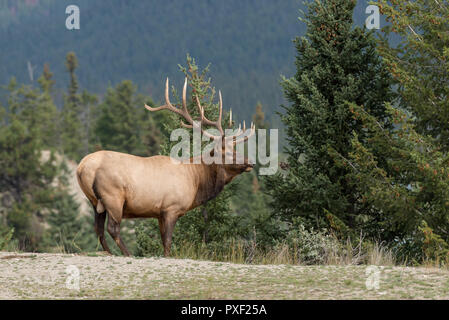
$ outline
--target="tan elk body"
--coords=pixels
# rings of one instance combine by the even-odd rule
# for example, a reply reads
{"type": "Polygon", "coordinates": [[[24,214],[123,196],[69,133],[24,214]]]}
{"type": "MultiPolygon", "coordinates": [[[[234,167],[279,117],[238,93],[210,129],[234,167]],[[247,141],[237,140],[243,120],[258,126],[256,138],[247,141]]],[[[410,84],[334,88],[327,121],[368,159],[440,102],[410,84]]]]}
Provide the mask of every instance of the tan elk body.
{"type": "MultiPolygon", "coordinates": [[[[130,255],[120,236],[120,224],[123,218],[158,218],[165,256],[169,255],[173,230],[177,219],[182,216],[188,211],[201,205],[214,198],[222,191],[223,187],[239,174],[251,170],[253,166],[246,158],[243,164],[223,164],[204,164],[201,159],[199,164],[187,163],[175,163],[170,157],[164,156],[140,157],[112,151],[99,151],[88,155],[80,162],[77,171],[79,185],[95,209],[95,229],[104,250],[110,252],[104,237],[104,227],[106,216],[108,215],[107,230],[118,245],[124,255],[130,255]]],[[[217,121],[213,122],[204,117],[204,109],[196,98],[201,117],[201,124],[215,126],[220,132],[220,136],[216,137],[202,130],[203,134],[213,138],[219,138],[223,141],[222,150],[218,150],[224,159],[226,145],[234,144],[246,141],[249,136],[241,137],[235,141],[233,137],[225,137],[221,124],[222,102],[220,92],[219,116],[217,121]]],[[[182,109],[175,107],[170,103],[168,90],[169,84],[167,79],[165,95],[167,104],[157,108],[145,107],[151,111],[167,109],[180,115],[190,124],[182,124],[190,129],[196,124],[188,113],[186,103],[186,93],[187,79],[184,85],[183,92],[183,104],[182,109]]],[[[250,135],[254,134],[255,128],[252,124],[250,135]]],[[[245,133],[245,127],[243,133],[239,128],[239,134],[245,133]]],[[[235,151],[231,156],[235,159],[235,151]]]]}

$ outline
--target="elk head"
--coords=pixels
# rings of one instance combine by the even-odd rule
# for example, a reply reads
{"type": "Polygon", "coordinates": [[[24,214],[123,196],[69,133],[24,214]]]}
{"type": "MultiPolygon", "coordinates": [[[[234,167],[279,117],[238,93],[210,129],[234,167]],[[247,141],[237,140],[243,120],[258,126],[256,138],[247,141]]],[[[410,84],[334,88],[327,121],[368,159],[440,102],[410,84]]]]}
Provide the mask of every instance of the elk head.
{"type": "MultiPolygon", "coordinates": [[[[236,132],[232,135],[226,136],[222,126],[222,113],[223,105],[221,91],[218,92],[219,100],[219,112],[217,121],[212,121],[206,118],[204,112],[204,108],[196,94],[194,98],[199,112],[199,119],[194,121],[187,108],[187,78],[185,79],[182,96],[182,107],[173,106],[169,97],[169,80],[167,77],[165,92],[165,105],[153,108],[145,104],[145,108],[152,112],[162,110],[168,110],[177,114],[184,118],[187,123],[181,120],[181,125],[185,128],[191,129],[196,128],[200,129],[203,135],[212,139],[216,142],[214,150],[211,151],[211,155],[215,156],[218,152],[218,157],[221,157],[221,162],[218,164],[214,164],[221,173],[224,178],[226,184],[230,182],[234,177],[242,173],[251,171],[254,166],[247,157],[243,157],[243,161],[237,161],[237,156],[235,148],[237,144],[246,142],[255,132],[255,125],[251,122],[251,127],[248,134],[245,123],[243,121],[243,131],[240,125],[236,132]],[[220,135],[213,135],[204,130],[205,125],[215,127],[218,131],[220,135]]],[[[229,128],[232,128],[232,110],[230,110],[229,128]]]]}

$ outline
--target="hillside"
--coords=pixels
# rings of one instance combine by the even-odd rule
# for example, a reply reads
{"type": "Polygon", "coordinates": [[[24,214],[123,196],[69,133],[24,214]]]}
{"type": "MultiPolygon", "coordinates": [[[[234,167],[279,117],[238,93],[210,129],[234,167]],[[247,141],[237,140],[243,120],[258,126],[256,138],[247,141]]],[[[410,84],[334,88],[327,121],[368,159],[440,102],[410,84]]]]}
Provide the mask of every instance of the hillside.
{"type": "MultiPolygon", "coordinates": [[[[106,1],[72,0],[1,0],[0,8],[0,83],[4,85],[13,75],[21,82],[30,83],[27,65],[28,61],[34,66],[34,79],[42,72],[43,64],[48,62],[55,76],[56,88],[66,89],[68,79],[64,65],[65,54],[70,51],[75,51],[79,59],[78,74],[81,88],[100,94],[109,86],[117,84],[121,80],[130,79],[138,84],[140,91],[150,95],[156,100],[160,100],[163,93],[164,78],[168,76],[174,80],[175,85],[181,85],[181,75],[178,71],[178,64],[184,64],[186,52],[197,58],[201,66],[212,63],[211,73],[215,85],[223,91],[226,107],[232,107],[240,118],[250,118],[258,101],[262,102],[269,118],[283,101],[282,92],[279,83],[281,73],[287,76],[293,75],[295,50],[291,40],[304,32],[304,27],[297,19],[303,1],[296,0],[238,0],[218,1],[160,0],[138,1],[110,0],[106,1]],[[81,30],[69,32],[65,27],[65,7],[70,4],[78,5],[81,12],[81,30]]],[[[358,24],[364,22],[366,1],[360,1],[355,13],[355,19],[358,24]]]]}
{"type": "Polygon", "coordinates": [[[449,292],[447,284],[448,271],[443,269],[400,267],[378,267],[379,275],[378,290],[373,285],[369,291],[366,285],[369,274],[366,266],[341,265],[335,266],[248,265],[182,259],[150,258],[127,258],[115,256],[96,256],[57,254],[19,254],[0,252],[0,299],[194,299],[376,299],[449,299],[449,292]],[[79,268],[79,291],[66,287],[69,275],[74,275],[68,266],[79,268]]]}

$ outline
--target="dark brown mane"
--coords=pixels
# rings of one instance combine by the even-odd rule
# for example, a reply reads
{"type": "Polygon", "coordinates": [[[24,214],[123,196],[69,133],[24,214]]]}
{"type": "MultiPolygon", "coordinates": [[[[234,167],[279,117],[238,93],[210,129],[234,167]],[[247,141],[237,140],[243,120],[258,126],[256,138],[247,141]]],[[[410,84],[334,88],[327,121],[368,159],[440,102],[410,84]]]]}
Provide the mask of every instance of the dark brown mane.
{"type": "Polygon", "coordinates": [[[194,172],[195,170],[194,177],[196,177],[197,185],[197,193],[194,202],[194,207],[198,206],[214,198],[221,192],[225,185],[225,175],[224,170],[221,169],[219,165],[213,164],[211,165],[199,164],[197,165],[192,165],[194,172]]]}

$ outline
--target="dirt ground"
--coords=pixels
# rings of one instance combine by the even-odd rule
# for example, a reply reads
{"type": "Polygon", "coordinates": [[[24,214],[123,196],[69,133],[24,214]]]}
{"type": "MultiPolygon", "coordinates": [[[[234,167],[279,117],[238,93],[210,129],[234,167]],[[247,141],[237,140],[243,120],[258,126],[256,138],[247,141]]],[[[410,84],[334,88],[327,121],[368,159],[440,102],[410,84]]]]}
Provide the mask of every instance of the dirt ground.
{"type": "Polygon", "coordinates": [[[0,252],[0,299],[449,299],[449,271],[440,269],[428,268],[366,266],[303,266],[281,265],[248,265],[181,259],[121,257],[98,254],[77,255],[69,254],[39,254],[0,252]]]}

